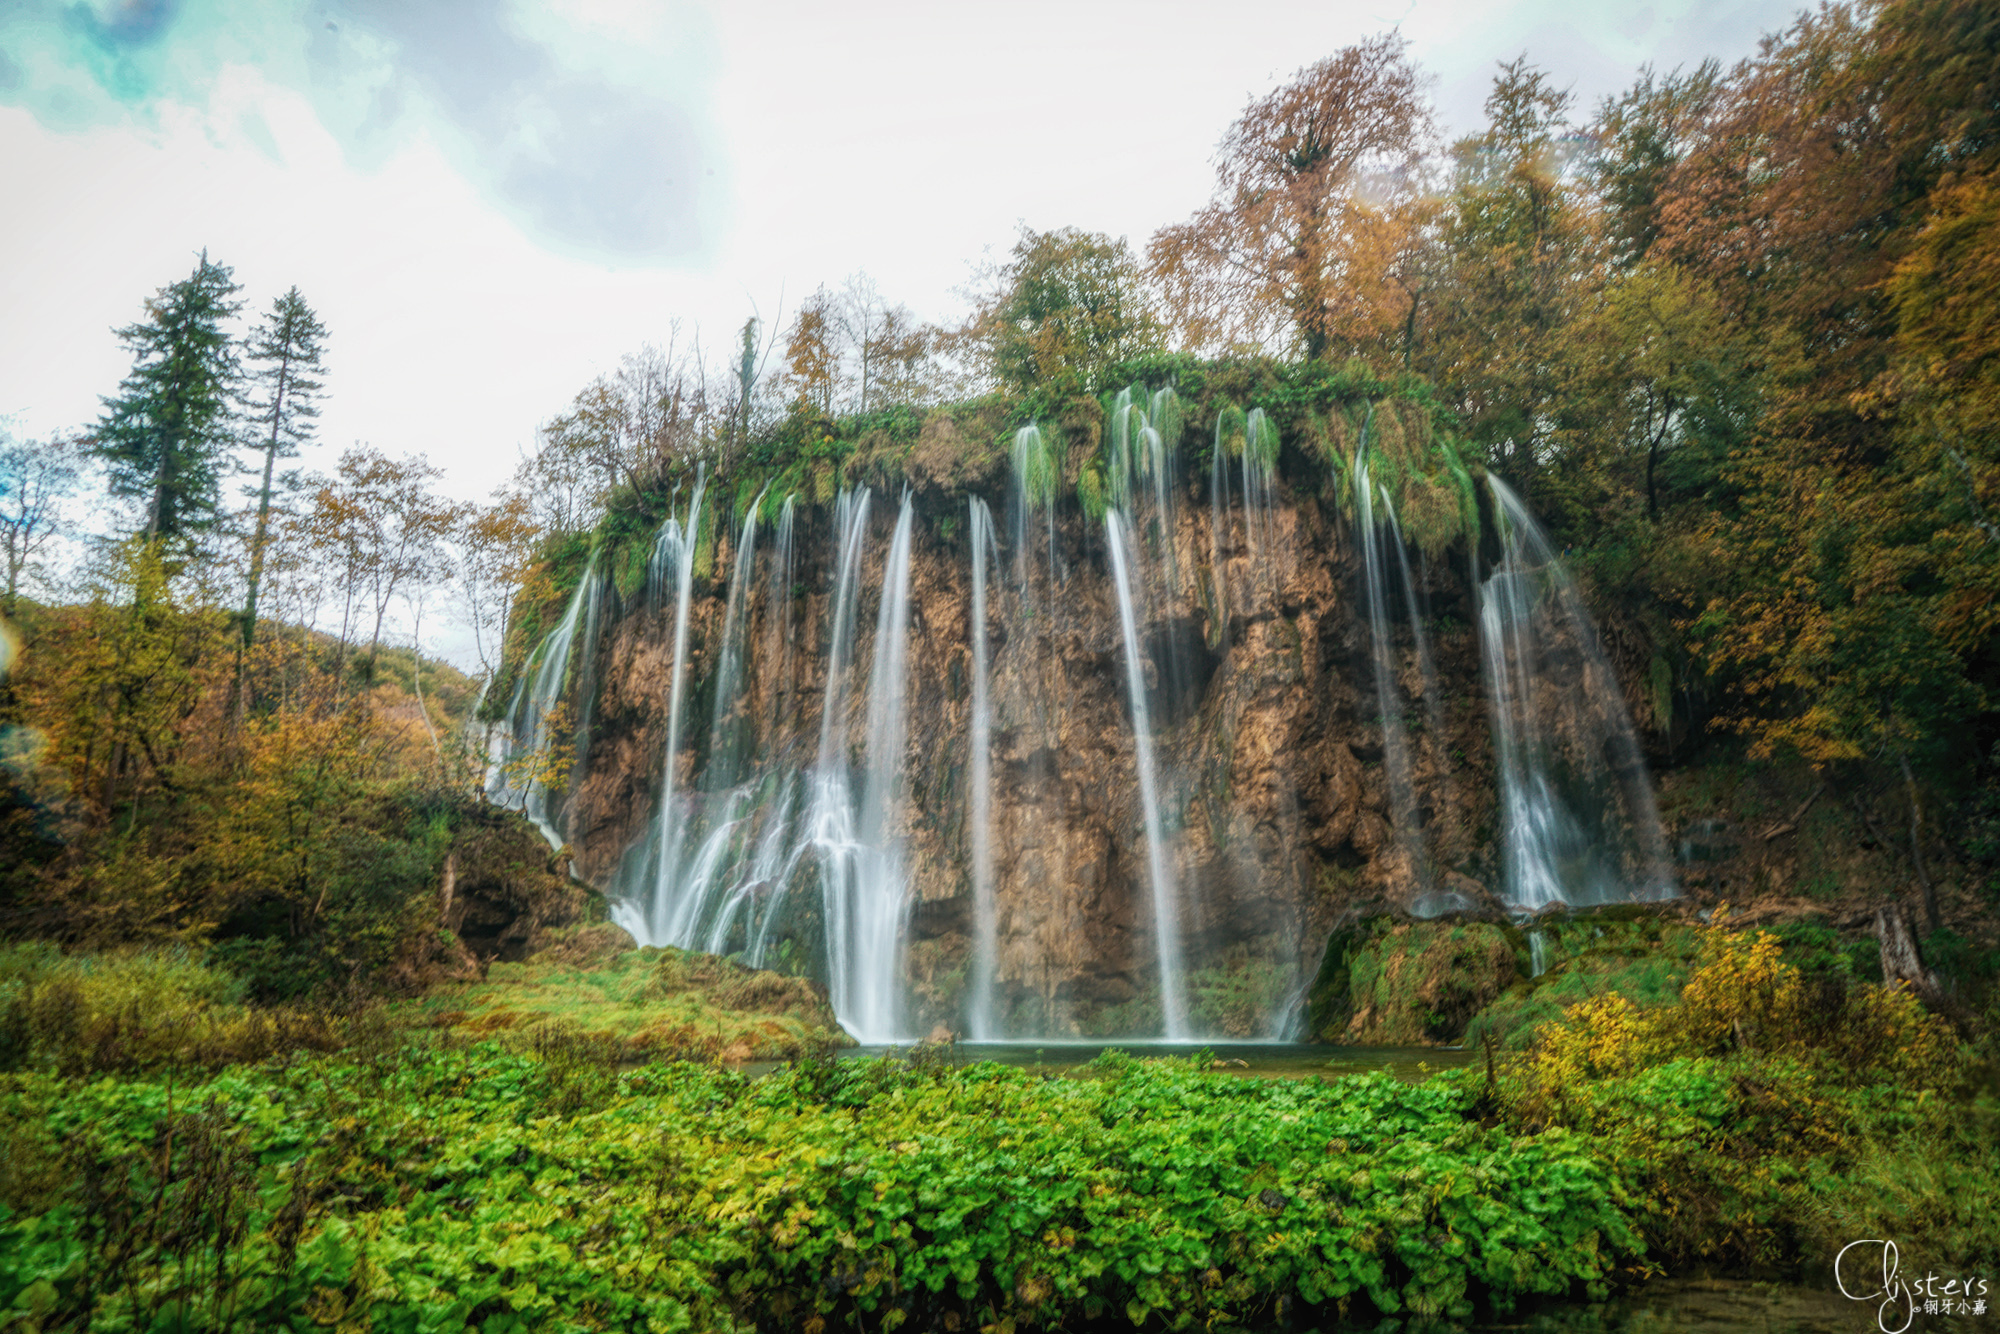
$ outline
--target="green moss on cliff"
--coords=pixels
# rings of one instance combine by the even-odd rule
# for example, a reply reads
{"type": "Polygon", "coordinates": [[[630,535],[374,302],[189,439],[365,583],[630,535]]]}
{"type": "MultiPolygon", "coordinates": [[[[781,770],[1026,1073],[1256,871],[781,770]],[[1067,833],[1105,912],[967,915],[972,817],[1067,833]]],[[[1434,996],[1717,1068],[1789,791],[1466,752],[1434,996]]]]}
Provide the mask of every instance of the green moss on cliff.
{"type": "Polygon", "coordinates": [[[1491,922],[1395,922],[1379,919],[1339,931],[1329,942],[1322,967],[1309,996],[1309,1030],[1316,1040],[1393,1044],[1451,1041],[1462,1036],[1469,1022],[1526,972],[1525,946],[1517,930],[1491,922]]]}

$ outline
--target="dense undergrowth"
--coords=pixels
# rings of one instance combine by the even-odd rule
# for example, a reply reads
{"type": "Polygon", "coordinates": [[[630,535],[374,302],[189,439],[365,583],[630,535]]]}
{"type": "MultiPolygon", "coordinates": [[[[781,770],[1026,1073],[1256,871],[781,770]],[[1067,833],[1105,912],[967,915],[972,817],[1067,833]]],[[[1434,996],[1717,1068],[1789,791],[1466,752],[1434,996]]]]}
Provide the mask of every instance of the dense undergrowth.
{"type": "MultiPolygon", "coordinates": [[[[1108,1056],[1072,1077],[952,1062],[935,1047],[887,1061],[807,1056],[760,1080],[668,1051],[644,1066],[572,1027],[546,1026],[481,1039],[359,1016],[326,1021],[330,1043],[221,1049],[189,1023],[184,1047],[105,1066],[67,1056],[77,1038],[22,1001],[26,959],[0,979],[8,1068],[0,1087],[0,1308],[18,1329],[908,1329],[1313,1326],[1392,1315],[1445,1326],[1538,1300],[1584,1298],[1689,1262],[1763,1271],[1822,1265],[1853,1236],[1897,1236],[1913,1262],[1977,1269],[2000,1260],[1994,1108],[1970,1095],[1973,1068],[1949,1029],[1905,994],[1788,964],[1775,936],[1705,930],[1679,1002],[1644,1009],[1612,992],[1574,1008],[1523,1054],[1405,1084],[1383,1075],[1297,1081],[1242,1080],[1195,1061],[1108,1056]]],[[[146,987],[201,1002],[225,1028],[239,1003],[193,963],[158,959],[73,967],[97,1014],[146,987]]]]}

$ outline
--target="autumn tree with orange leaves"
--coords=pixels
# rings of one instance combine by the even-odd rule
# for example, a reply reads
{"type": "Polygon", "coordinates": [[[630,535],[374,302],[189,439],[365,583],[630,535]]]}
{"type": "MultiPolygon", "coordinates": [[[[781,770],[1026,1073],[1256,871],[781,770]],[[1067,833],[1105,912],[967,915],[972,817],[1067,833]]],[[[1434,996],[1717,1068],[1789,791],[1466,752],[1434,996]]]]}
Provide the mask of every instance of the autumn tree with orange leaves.
{"type": "Polygon", "coordinates": [[[1294,345],[1309,359],[1369,341],[1400,325],[1411,287],[1398,283],[1399,266],[1422,228],[1421,169],[1435,133],[1422,82],[1400,35],[1371,38],[1299,71],[1293,81],[1250,104],[1220,142],[1215,197],[1187,222],[1160,229],[1148,247],[1148,265],[1184,341],[1197,348],[1294,345]]]}

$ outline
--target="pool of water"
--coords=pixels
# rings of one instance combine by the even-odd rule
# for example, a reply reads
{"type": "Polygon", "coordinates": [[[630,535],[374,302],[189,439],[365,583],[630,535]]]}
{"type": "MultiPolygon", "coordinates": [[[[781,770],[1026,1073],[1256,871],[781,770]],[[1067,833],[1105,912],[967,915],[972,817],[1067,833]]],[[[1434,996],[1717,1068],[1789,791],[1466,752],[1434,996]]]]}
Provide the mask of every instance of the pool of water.
{"type": "MultiPolygon", "coordinates": [[[[1461,1048],[1351,1046],[1311,1044],[1203,1042],[1180,1043],[1127,1041],[1081,1042],[959,1042],[945,1049],[945,1059],[957,1064],[993,1061],[1054,1074],[1075,1072],[1109,1050],[1124,1051],[1137,1058],[1207,1054],[1213,1069],[1258,1078],[1302,1078],[1383,1070],[1403,1079],[1416,1080],[1433,1071],[1472,1062],[1478,1053],[1461,1048]]],[[[842,1051],[843,1059],[862,1059],[909,1052],[907,1047],[866,1046],[842,1051]]]]}
{"type": "MultiPolygon", "coordinates": [[[[1660,1279],[1603,1304],[1575,1304],[1538,1310],[1509,1319],[1478,1323],[1472,1328],[1482,1334],[1518,1331],[1522,1334],[1583,1334],[1588,1331],[1610,1334],[1873,1334],[1878,1329],[1876,1303],[1843,1298],[1829,1276],[1824,1285],[1723,1278],[1660,1279]]],[[[1919,1313],[1909,1327],[1911,1334],[1929,1330],[1970,1330],[1980,1327],[1981,1316],[1932,1316],[1919,1313]]],[[[1900,1310],[1891,1313],[1889,1327],[1897,1329],[1908,1316],[1900,1310]]]]}

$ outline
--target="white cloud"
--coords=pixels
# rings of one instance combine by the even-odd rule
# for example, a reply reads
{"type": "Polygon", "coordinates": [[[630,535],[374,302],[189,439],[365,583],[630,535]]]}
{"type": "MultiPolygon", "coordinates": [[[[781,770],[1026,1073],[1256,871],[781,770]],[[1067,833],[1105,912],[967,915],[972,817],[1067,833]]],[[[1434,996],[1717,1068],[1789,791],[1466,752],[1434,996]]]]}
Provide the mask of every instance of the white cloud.
{"type": "Polygon", "coordinates": [[[453,493],[479,497],[511,473],[520,446],[587,381],[679,317],[699,324],[718,353],[754,302],[768,319],[818,285],[865,267],[888,295],[933,318],[949,315],[981,249],[1006,250],[1018,221],[1126,234],[1136,244],[1207,197],[1214,144],[1241,107],[1303,65],[1397,22],[1437,79],[1440,109],[1454,131],[1474,129],[1495,62],[1525,50],[1589,105],[1627,84],[1642,60],[1667,68],[1713,53],[1732,61],[1790,15],[1790,5],[1673,0],[1594,7],[1425,1],[1376,9],[1254,0],[1226,12],[1187,0],[1139,6],[1032,0],[1016,5],[733,3],[705,11],[624,0],[567,0],[535,10],[462,0],[440,11],[466,22],[418,24],[404,9],[332,0],[304,12],[340,27],[339,60],[312,75],[308,45],[251,68],[238,40],[202,68],[200,97],[181,83],[145,116],[99,117],[92,128],[53,129],[18,106],[0,107],[0,153],[11,188],[0,243],[0,410],[30,434],[87,424],[127,366],[110,330],[139,317],[143,298],[189,271],[199,248],[235,268],[253,312],[296,283],[332,332],[321,466],[355,440],[392,452],[422,450],[447,468],[453,493]],[[590,232],[589,210],[624,201],[623,235],[645,236],[664,171],[699,170],[698,244],[683,260],[588,259],[549,243],[590,232]],[[650,108],[678,108],[671,134],[713,147],[678,159],[647,148],[650,108]],[[611,103],[591,100],[596,84],[623,90],[611,103]]]}

